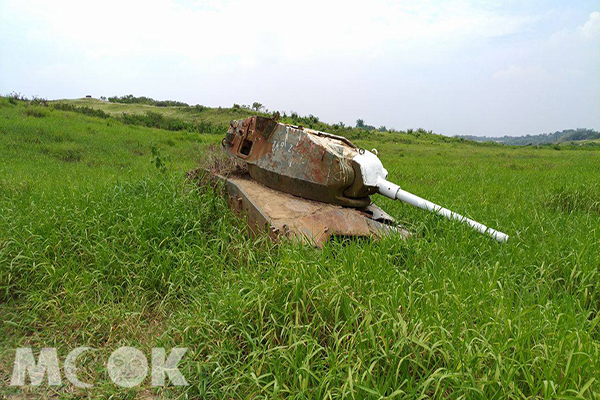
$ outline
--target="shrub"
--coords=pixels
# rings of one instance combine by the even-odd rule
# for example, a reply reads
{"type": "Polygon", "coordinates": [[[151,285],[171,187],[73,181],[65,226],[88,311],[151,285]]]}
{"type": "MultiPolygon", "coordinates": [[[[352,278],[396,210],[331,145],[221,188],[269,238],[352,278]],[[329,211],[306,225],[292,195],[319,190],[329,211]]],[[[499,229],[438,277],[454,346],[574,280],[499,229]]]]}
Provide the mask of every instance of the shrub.
{"type": "Polygon", "coordinates": [[[156,144],[152,143],[151,144],[151,150],[152,158],[151,163],[156,167],[159,172],[163,173],[163,174],[167,172],[167,166],[166,161],[167,161],[166,157],[162,155],[159,149],[156,144]]]}
{"type": "Polygon", "coordinates": [[[128,104],[144,104],[151,105],[159,107],[168,107],[172,106],[183,107],[189,107],[189,104],[183,102],[170,100],[155,100],[151,98],[143,96],[139,97],[136,97],[130,94],[123,96],[112,96],[108,98],[109,103],[110,102],[128,104]]]}
{"type": "Polygon", "coordinates": [[[110,114],[107,113],[102,110],[89,107],[85,106],[81,106],[81,107],[66,103],[53,103],[53,108],[57,110],[75,112],[90,116],[104,118],[109,118],[110,114]]]}
{"type": "Polygon", "coordinates": [[[124,113],[120,116],[116,118],[122,122],[131,125],[138,125],[172,131],[180,131],[184,130],[193,131],[200,133],[223,133],[227,128],[221,125],[218,125],[203,121],[197,122],[188,122],[178,118],[168,117],[156,112],[149,111],[145,114],[130,114],[124,113]]]}
{"type": "Polygon", "coordinates": [[[47,99],[41,97],[35,96],[33,96],[31,100],[28,102],[32,105],[34,105],[46,107],[48,106],[48,102],[47,99]]]}
{"type": "Polygon", "coordinates": [[[24,110],[25,115],[32,117],[39,118],[45,117],[47,115],[45,111],[45,110],[42,109],[38,107],[34,107],[36,108],[28,108],[24,110]]]}

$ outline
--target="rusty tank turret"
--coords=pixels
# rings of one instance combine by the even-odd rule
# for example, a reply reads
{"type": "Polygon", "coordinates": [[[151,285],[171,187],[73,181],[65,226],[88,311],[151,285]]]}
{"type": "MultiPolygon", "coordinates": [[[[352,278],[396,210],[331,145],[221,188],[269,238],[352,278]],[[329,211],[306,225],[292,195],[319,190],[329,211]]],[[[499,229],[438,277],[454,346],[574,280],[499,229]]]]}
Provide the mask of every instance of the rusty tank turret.
{"type": "Polygon", "coordinates": [[[375,153],[357,147],[346,138],[302,127],[278,123],[277,119],[258,116],[254,116],[241,120],[232,121],[222,144],[225,150],[231,155],[246,162],[250,177],[257,182],[270,188],[305,199],[364,211],[373,206],[370,199],[371,195],[378,193],[390,198],[401,200],[415,206],[465,223],[480,232],[488,234],[499,241],[506,241],[509,236],[403,190],[397,185],[387,180],[387,172],[375,153]]]}
{"type": "Polygon", "coordinates": [[[352,160],[361,151],[346,138],[297,126],[281,124],[272,119],[256,116],[244,120],[232,121],[223,144],[230,154],[247,162],[249,172],[252,178],[270,187],[301,197],[351,207],[367,207],[371,202],[369,196],[377,192],[376,188],[370,188],[357,183],[362,182],[360,166],[352,160]]]}

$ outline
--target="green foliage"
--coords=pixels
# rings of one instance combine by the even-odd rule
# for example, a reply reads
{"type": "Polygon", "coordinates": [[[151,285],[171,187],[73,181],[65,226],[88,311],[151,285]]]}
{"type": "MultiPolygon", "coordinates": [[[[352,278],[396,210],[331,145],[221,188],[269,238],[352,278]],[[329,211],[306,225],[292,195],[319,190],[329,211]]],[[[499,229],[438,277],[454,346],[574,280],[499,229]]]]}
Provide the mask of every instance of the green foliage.
{"type": "MultiPolygon", "coordinates": [[[[0,392],[7,397],[106,397],[273,398],[596,398],[600,393],[600,258],[598,148],[517,148],[444,138],[425,131],[375,132],[340,126],[336,131],[360,136],[356,145],[377,149],[391,179],[408,190],[510,234],[511,240],[503,246],[462,226],[386,198],[375,201],[416,234],[406,242],[392,236],[376,242],[331,242],[321,251],[284,241],[274,245],[265,235],[247,236],[247,225],[230,211],[225,200],[210,187],[198,187],[185,179],[185,172],[196,166],[206,143],[218,143],[223,135],[205,135],[125,124],[118,119],[124,105],[108,104],[112,117],[96,116],[75,110],[49,107],[43,119],[24,116],[29,104],[21,100],[0,99],[0,313],[3,323],[0,332],[0,376],[7,381],[16,347],[57,347],[62,358],[77,345],[95,347],[94,357],[83,361],[79,375],[95,386],[85,391],[68,386],[16,388],[2,385],[0,392]],[[103,364],[114,349],[126,345],[138,347],[148,354],[151,347],[189,347],[181,367],[190,387],[152,388],[149,381],[126,392],[109,381],[103,364]]],[[[231,110],[202,110],[212,123],[232,116],[231,110]]],[[[140,114],[153,124],[161,118],[140,114]]]]}
{"type": "Polygon", "coordinates": [[[95,117],[104,118],[109,118],[110,116],[109,114],[101,110],[85,106],[76,106],[71,104],[58,102],[59,103],[53,103],[52,107],[57,110],[76,112],[82,114],[95,117]]]}
{"type": "Polygon", "coordinates": [[[565,185],[556,189],[548,194],[545,204],[552,209],[564,212],[569,214],[575,212],[595,213],[600,214],[600,184],[596,182],[578,186],[570,185],[565,185]]]}
{"type": "Polygon", "coordinates": [[[48,101],[47,99],[36,96],[33,96],[31,100],[28,102],[32,105],[37,106],[47,107],[48,105],[48,101]]]}
{"type": "Polygon", "coordinates": [[[22,102],[28,101],[27,97],[17,92],[13,92],[6,96],[9,100],[11,104],[15,105],[20,101],[24,101],[22,102]]]}
{"type": "Polygon", "coordinates": [[[363,119],[357,119],[356,124],[356,128],[367,131],[373,131],[377,129],[374,126],[365,124],[365,123],[363,119]]]}
{"type": "MultiPolygon", "coordinates": [[[[202,105],[196,104],[198,105],[183,107],[177,107],[177,111],[184,112],[188,114],[195,115],[201,114],[202,112],[206,110],[210,110],[210,108],[202,105]]],[[[161,109],[156,109],[159,110],[161,109]]]]}
{"type": "Polygon", "coordinates": [[[135,125],[161,129],[172,131],[193,131],[201,133],[220,133],[225,131],[226,127],[222,125],[216,125],[209,122],[200,121],[196,122],[189,122],[180,118],[168,117],[158,112],[148,111],[144,114],[132,114],[124,113],[118,116],[110,117],[112,116],[102,110],[84,106],[77,106],[66,103],[54,103],[53,108],[59,110],[77,112],[85,115],[103,118],[113,118],[123,123],[130,125],[135,125]]]}
{"type": "Polygon", "coordinates": [[[24,111],[24,114],[31,117],[42,118],[46,116],[47,114],[45,110],[39,107],[34,107],[30,108],[26,108],[24,111]]]}
{"type": "Polygon", "coordinates": [[[8,100],[11,105],[16,105],[20,102],[28,103],[29,105],[47,107],[48,105],[48,100],[37,96],[34,96],[30,99],[20,93],[16,92],[13,92],[6,96],[5,96],[8,100]]]}
{"type": "Polygon", "coordinates": [[[513,136],[494,137],[478,136],[459,136],[459,137],[470,140],[479,141],[492,141],[510,145],[532,145],[555,144],[564,142],[600,139],[600,133],[592,129],[588,129],[578,128],[537,135],[513,136]]]}
{"type": "Polygon", "coordinates": [[[260,111],[265,107],[261,104],[263,103],[255,102],[252,105],[252,109],[255,111],[260,111]]]}
{"type": "Polygon", "coordinates": [[[138,125],[172,131],[183,131],[181,130],[193,131],[201,133],[219,133],[224,132],[228,129],[225,126],[212,124],[209,122],[200,121],[196,122],[188,122],[179,118],[169,117],[157,112],[147,111],[144,115],[138,114],[130,114],[124,113],[117,118],[125,124],[138,125]]]}
{"type": "Polygon", "coordinates": [[[162,155],[159,149],[156,144],[152,143],[151,144],[151,150],[152,158],[151,162],[157,169],[159,171],[164,174],[167,172],[167,166],[165,156],[162,155]]]}
{"type": "Polygon", "coordinates": [[[136,97],[130,94],[129,95],[108,97],[108,101],[113,103],[134,104],[143,104],[155,106],[160,107],[188,107],[190,106],[186,103],[178,101],[166,100],[155,100],[151,98],[143,96],[139,97],[136,97]]]}

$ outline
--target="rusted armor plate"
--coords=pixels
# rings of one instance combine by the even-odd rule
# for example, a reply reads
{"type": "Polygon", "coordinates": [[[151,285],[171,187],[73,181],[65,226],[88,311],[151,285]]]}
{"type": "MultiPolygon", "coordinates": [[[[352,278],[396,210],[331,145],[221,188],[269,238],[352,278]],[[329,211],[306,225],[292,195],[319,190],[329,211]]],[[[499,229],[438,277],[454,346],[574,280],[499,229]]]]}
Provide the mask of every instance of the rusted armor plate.
{"type": "Polygon", "coordinates": [[[374,204],[362,209],[352,208],[308,200],[269,188],[253,180],[249,177],[235,177],[221,178],[225,183],[230,205],[235,211],[246,216],[248,220],[250,228],[255,231],[267,231],[272,238],[286,237],[296,240],[300,240],[321,247],[333,237],[372,237],[376,238],[386,234],[393,234],[403,238],[409,237],[409,233],[401,227],[387,214],[374,204]]]}
{"type": "Polygon", "coordinates": [[[244,120],[232,121],[223,144],[226,150],[232,155],[247,162],[249,172],[252,178],[269,187],[309,199],[353,207],[366,207],[371,203],[369,195],[374,193],[372,189],[361,186],[357,188],[356,182],[361,182],[360,169],[353,166],[352,159],[360,150],[346,138],[310,129],[277,123],[274,119],[255,116],[244,120]]]}

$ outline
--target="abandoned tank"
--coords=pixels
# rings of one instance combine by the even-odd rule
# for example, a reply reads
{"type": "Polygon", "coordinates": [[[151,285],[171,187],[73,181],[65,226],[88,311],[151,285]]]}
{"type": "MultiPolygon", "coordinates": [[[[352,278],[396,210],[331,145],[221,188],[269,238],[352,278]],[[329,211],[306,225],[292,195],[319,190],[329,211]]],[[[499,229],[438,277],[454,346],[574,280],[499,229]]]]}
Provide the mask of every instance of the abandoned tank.
{"type": "Polygon", "coordinates": [[[223,148],[229,155],[245,162],[249,173],[245,184],[234,184],[228,177],[228,191],[236,209],[247,215],[252,220],[249,208],[253,208],[261,216],[258,222],[275,235],[280,235],[306,237],[311,241],[321,244],[333,235],[350,236],[379,236],[386,233],[400,232],[404,238],[408,233],[396,224],[392,218],[372,203],[370,196],[380,194],[467,224],[477,231],[487,234],[501,242],[509,240],[507,235],[403,190],[397,185],[387,180],[388,173],[379,159],[375,150],[369,151],[358,147],[344,137],[298,126],[279,123],[277,119],[260,116],[253,116],[245,119],[232,121],[222,144],[223,148]],[[315,211],[314,207],[328,209],[330,215],[326,218],[315,211]],[[269,196],[259,196],[255,188],[270,189],[269,196]],[[243,185],[254,186],[252,193],[244,193],[243,185]],[[310,220],[300,226],[296,226],[300,220],[310,220]],[[244,200],[252,206],[243,206],[244,200]],[[285,211],[291,201],[294,205],[285,211]],[[278,224],[277,219],[288,222],[278,224]]]}

